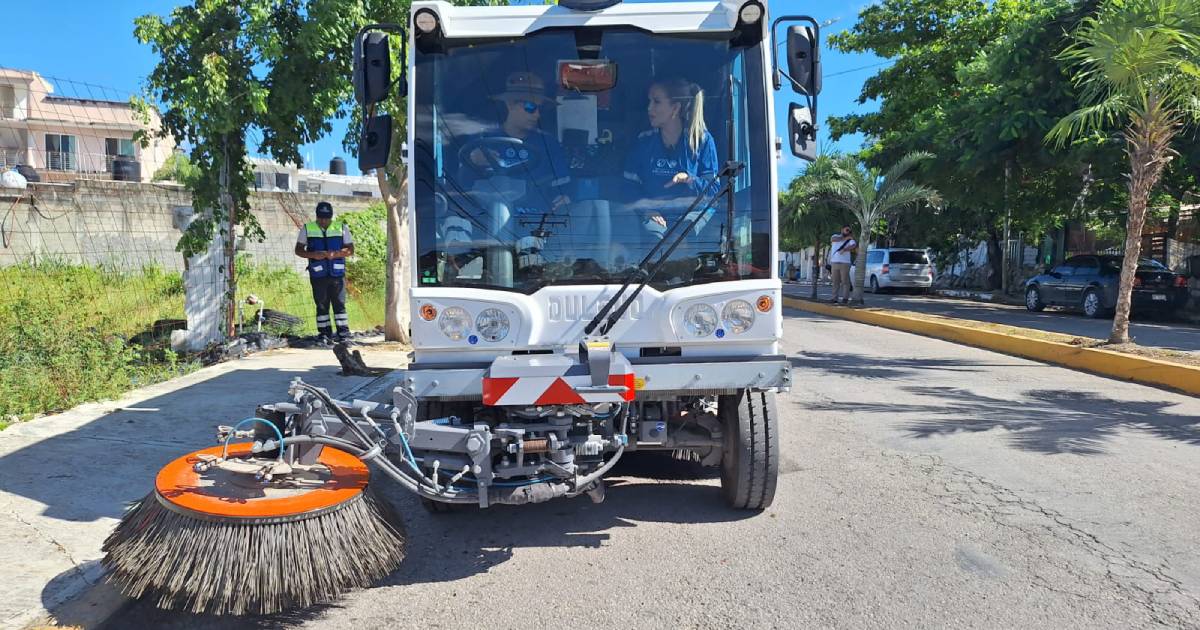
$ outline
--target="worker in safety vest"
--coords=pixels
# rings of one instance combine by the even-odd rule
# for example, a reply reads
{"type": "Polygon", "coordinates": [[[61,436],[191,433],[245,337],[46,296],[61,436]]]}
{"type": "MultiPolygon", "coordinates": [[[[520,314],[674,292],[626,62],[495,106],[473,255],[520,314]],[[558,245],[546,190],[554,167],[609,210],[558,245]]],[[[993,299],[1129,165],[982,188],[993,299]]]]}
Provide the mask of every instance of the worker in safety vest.
{"type": "Polygon", "coordinates": [[[332,342],[333,335],[329,311],[332,305],[333,322],[336,326],[338,341],[345,341],[349,335],[349,323],[345,308],[346,294],[345,282],[346,258],[354,254],[354,246],[349,228],[342,220],[334,220],[333,206],[324,200],[316,205],[316,220],[305,224],[299,231],[294,254],[309,260],[307,267],[316,308],[316,323],[318,330],[318,342],[326,345],[332,342]]]}

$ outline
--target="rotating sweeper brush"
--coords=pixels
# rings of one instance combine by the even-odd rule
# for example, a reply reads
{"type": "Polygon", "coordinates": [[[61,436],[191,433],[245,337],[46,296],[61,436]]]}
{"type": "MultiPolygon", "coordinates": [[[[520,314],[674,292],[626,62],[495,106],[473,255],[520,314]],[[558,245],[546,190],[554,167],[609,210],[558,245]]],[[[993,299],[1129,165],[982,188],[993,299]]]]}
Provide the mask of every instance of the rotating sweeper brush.
{"type": "Polygon", "coordinates": [[[349,416],[324,392],[298,381],[293,384],[295,402],[260,408],[261,418],[250,418],[237,427],[221,427],[218,437],[225,445],[197,451],[172,461],[158,473],[153,490],[126,514],[103,546],[110,580],[130,597],[152,599],[159,607],[211,614],[269,614],[331,600],[349,589],[367,586],[395,570],[403,558],[403,529],[386,504],[369,489],[369,470],[364,462],[381,450],[363,431],[343,430],[351,439],[283,433],[300,428],[299,418],[321,418],[321,411],[336,410],[332,419],[349,416]],[[230,444],[237,438],[256,438],[255,443],[230,444]],[[240,431],[245,424],[258,424],[258,430],[240,431]]]}

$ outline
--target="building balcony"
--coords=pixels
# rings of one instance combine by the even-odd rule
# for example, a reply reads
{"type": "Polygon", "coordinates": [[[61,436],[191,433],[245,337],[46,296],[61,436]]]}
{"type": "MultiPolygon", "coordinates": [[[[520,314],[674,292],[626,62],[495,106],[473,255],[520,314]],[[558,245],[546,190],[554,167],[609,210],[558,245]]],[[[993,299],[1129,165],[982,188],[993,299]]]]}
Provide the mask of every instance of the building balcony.
{"type": "Polygon", "coordinates": [[[24,162],[25,153],[23,149],[15,148],[0,148],[0,171],[8,170],[24,162]]]}

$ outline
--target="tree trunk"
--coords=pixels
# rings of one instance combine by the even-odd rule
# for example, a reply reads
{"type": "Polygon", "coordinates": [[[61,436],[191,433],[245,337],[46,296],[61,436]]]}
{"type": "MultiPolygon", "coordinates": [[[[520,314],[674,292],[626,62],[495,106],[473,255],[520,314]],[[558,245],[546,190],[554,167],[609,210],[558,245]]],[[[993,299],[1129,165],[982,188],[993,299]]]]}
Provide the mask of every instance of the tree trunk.
{"type": "Polygon", "coordinates": [[[1174,126],[1162,120],[1162,113],[1152,97],[1145,117],[1135,120],[1126,134],[1127,150],[1130,159],[1129,198],[1126,242],[1113,325],[1108,342],[1114,344],[1130,343],[1129,322],[1133,284],[1141,251],[1142,235],[1149,198],[1170,158],[1169,147],[1175,131],[1174,126]]]}
{"type": "Polygon", "coordinates": [[[994,227],[989,227],[988,231],[987,246],[987,262],[990,272],[985,280],[985,289],[990,290],[995,290],[1001,287],[1002,272],[1004,252],[1000,242],[1000,235],[994,227]]]}
{"type": "Polygon", "coordinates": [[[820,255],[822,244],[822,240],[818,239],[814,243],[814,252],[812,260],[812,284],[811,299],[815,301],[818,297],[818,286],[821,268],[820,261],[820,255]]]}
{"type": "Polygon", "coordinates": [[[409,251],[409,233],[410,225],[407,198],[407,183],[402,177],[397,191],[392,189],[384,168],[376,169],[377,178],[387,211],[387,248],[388,252],[386,282],[384,335],[386,340],[410,344],[410,325],[409,290],[411,286],[411,255],[409,251]]]}
{"type": "Polygon", "coordinates": [[[870,237],[871,226],[875,221],[862,221],[860,228],[860,233],[857,243],[857,249],[855,257],[855,269],[854,276],[852,280],[853,288],[851,302],[856,305],[861,305],[865,304],[863,296],[866,272],[867,243],[870,237]]]}

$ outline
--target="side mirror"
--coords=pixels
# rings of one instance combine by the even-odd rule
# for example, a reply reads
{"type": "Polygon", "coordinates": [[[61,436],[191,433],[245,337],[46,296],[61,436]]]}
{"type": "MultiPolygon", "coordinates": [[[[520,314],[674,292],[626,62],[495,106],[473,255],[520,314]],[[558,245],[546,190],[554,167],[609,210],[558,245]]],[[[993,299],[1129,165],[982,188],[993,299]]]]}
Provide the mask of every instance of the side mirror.
{"type": "MultiPolygon", "coordinates": [[[[379,103],[388,97],[387,89],[391,79],[391,54],[388,34],[377,31],[365,31],[356,36],[353,43],[353,73],[352,77],[356,101],[363,107],[379,103]]],[[[400,80],[401,90],[406,91],[406,81],[400,80]]]]}
{"type": "Polygon", "coordinates": [[[381,115],[364,120],[358,146],[358,162],[360,171],[366,172],[372,169],[385,167],[388,163],[392,138],[392,118],[388,115],[381,115]]]}
{"type": "Polygon", "coordinates": [[[809,26],[793,25],[788,28],[787,35],[787,52],[788,72],[793,82],[793,89],[802,90],[805,95],[815,97],[821,90],[821,70],[819,54],[819,47],[814,30],[809,26]]]}
{"type": "Polygon", "coordinates": [[[797,157],[810,162],[815,160],[817,155],[816,136],[816,130],[813,123],[811,109],[792,102],[789,107],[788,124],[790,151],[797,157]]]}

